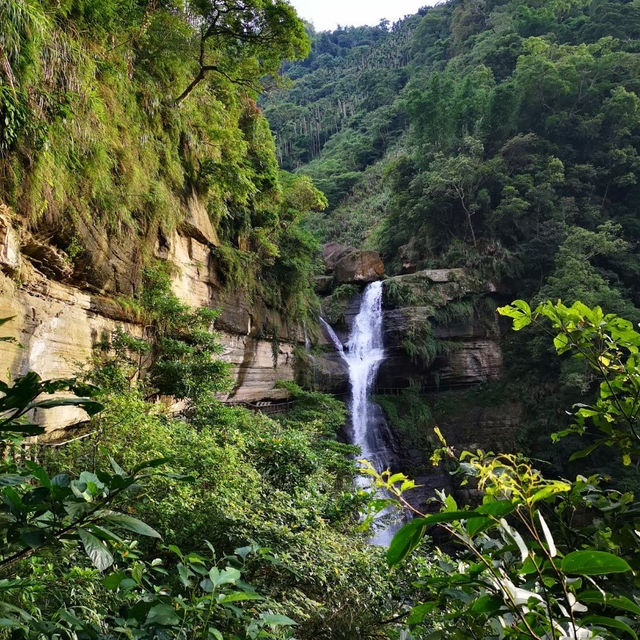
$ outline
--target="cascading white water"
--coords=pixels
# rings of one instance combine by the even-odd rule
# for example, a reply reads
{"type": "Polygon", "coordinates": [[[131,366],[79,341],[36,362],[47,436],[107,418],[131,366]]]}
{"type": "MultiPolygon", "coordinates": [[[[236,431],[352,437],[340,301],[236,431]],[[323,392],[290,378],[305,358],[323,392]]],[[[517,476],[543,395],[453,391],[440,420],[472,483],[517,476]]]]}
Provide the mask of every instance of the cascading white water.
{"type": "Polygon", "coordinates": [[[335,347],[337,352],[339,353],[342,359],[346,361],[346,358],[344,352],[344,348],[342,343],[331,326],[322,318],[320,318],[320,322],[325,329],[328,335],[335,347]]]}
{"type": "MultiPolygon", "coordinates": [[[[380,472],[389,466],[391,454],[388,447],[388,429],[379,407],[371,401],[370,394],[380,365],[384,358],[382,300],[382,282],[374,282],[365,289],[358,314],[355,318],[345,347],[332,328],[323,319],[321,321],[341,357],[347,363],[351,390],[350,409],[352,429],[352,442],[360,448],[362,457],[368,459],[380,472]]],[[[392,526],[380,526],[370,540],[374,545],[388,546],[396,528],[392,526]]],[[[372,486],[369,476],[358,476],[357,486],[366,489],[372,486]]]]}
{"type": "Polygon", "coordinates": [[[369,416],[372,403],[369,398],[369,393],[374,383],[378,369],[384,357],[382,326],[382,282],[374,282],[365,289],[359,312],[355,318],[347,344],[345,358],[348,364],[351,389],[351,411],[354,443],[360,447],[364,458],[368,459],[377,455],[375,434],[370,432],[369,416]]]}

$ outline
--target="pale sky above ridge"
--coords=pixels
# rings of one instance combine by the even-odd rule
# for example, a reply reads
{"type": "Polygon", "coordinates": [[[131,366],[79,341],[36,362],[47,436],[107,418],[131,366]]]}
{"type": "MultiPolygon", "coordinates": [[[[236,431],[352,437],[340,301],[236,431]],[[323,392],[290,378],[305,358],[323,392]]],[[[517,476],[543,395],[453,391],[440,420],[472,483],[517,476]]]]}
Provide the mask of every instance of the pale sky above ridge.
{"type": "Polygon", "coordinates": [[[416,13],[420,7],[436,4],[435,0],[289,0],[303,19],[312,22],[317,31],[334,30],[338,25],[345,26],[376,25],[383,19],[387,19],[392,23],[406,15],[416,13]]]}

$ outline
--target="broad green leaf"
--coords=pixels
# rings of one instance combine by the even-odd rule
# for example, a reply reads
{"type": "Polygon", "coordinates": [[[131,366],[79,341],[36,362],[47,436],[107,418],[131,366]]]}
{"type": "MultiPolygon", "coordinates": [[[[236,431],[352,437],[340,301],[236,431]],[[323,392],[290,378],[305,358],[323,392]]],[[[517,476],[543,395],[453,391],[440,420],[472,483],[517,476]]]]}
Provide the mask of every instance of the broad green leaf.
{"type": "Polygon", "coordinates": [[[119,586],[121,582],[125,579],[126,576],[123,572],[120,571],[112,573],[104,578],[103,583],[104,587],[108,590],[116,590],[119,586]]]}
{"type": "Polygon", "coordinates": [[[48,475],[44,469],[33,461],[26,461],[25,466],[31,471],[33,475],[42,485],[46,487],[51,488],[51,481],[48,475]]]}
{"type": "Polygon", "coordinates": [[[17,620],[4,617],[0,618],[0,628],[10,628],[21,627],[22,625],[17,620]]]}
{"type": "Polygon", "coordinates": [[[86,630],[86,624],[77,617],[75,616],[69,611],[63,608],[59,613],[59,617],[67,622],[73,629],[78,630],[86,630]]]}
{"type": "Polygon", "coordinates": [[[109,542],[113,542],[124,543],[124,540],[122,538],[112,531],[103,526],[98,525],[94,523],[90,527],[91,532],[97,537],[105,541],[109,542]]]}
{"type": "Polygon", "coordinates": [[[591,625],[607,627],[622,631],[630,635],[634,640],[638,640],[636,634],[631,627],[619,619],[606,617],[604,616],[590,615],[581,620],[582,625],[591,625]]]}
{"type": "Polygon", "coordinates": [[[558,334],[553,340],[554,346],[556,351],[559,355],[564,353],[570,349],[570,342],[568,337],[564,334],[558,334]]]}
{"type": "Polygon", "coordinates": [[[640,616],[640,607],[628,597],[619,595],[618,596],[600,593],[602,592],[595,590],[590,590],[578,594],[578,600],[590,604],[595,603],[633,613],[640,616]]]}
{"type": "Polygon", "coordinates": [[[488,502],[483,504],[476,509],[478,513],[498,518],[502,518],[510,513],[515,509],[515,505],[509,500],[498,500],[496,501],[488,502]]]}
{"type": "Polygon", "coordinates": [[[256,600],[260,600],[265,599],[257,593],[247,592],[243,592],[237,591],[225,595],[217,602],[220,604],[224,604],[243,601],[256,600]]]}
{"type": "Polygon", "coordinates": [[[485,530],[491,526],[495,525],[495,521],[488,517],[483,517],[479,518],[473,518],[468,520],[466,529],[469,536],[472,537],[478,533],[485,530]]]}
{"type": "Polygon", "coordinates": [[[206,592],[207,593],[212,593],[214,590],[214,586],[212,582],[209,578],[210,577],[206,577],[201,580],[199,584],[202,590],[206,592]]]}
{"type": "Polygon", "coordinates": [[[423,518],[419,518],[413,520],[405,525],[394,535],[386,554],[387,563],[391,566],[398,564],[402,560],[417,547],[425,533],[427,526],[423,518]]]}
{"type": "Polygon", "coordinates": [[[27,510],[23,504],[22,499],[19,493],[14,489],[10,486],[6,486],[3,491],[3,494],[5,498],[5,502],[10,506],[12,511],[16,512],[21,512],[27,510]]]}
{"type": "Polygon", "coordinates": [[[241,547],[234,549],[234,553],[244,560],[249,554],[253,553],[258,549],[257,545],[249,545],[241,547]]]}
{"type": "Polygon", "coordinates": [[[275,626],[290,626],[298,624],[286,615],[276,614],[262,614],[262,620],[267,624],[275,626]]]}
{"type": "Polygon", "coordinates": [[[0,486],[16,486],[22,484],[26,482],[26,480],[23,476],[11,474],[2,474],[0,477],[0,486]]]}
{"type": "Polygon", "coordinates": [[[496,612],[501,609],[504,605],[503,599],[495,595],[485,594],[474,601],[471,607],[471,613],[478,615],[479,614],[483,614],[488,615],[496,612]]]}
{"type": "Polygon", "coordinates": [[[51,481],[54,487],[66,488],[70,486],[71,478],[68,474],[62,473],[53,477],[51,481]]]}
{"type": "Polygon", "coordinates": [[[2,398],[0,398],[0,410],[5,411],[11,409],[23,409],[36,397],[42,392],[41,379],[39,375],[34,372],[29,372],[24,376],[19,378],[14,382],[13,387],[2,390],[7,394],[2,398]]]}
{"type": "Polygon", "coordinates": [[[599,440],[585,448],[575,452],[568,458],[570,462],[587,457],[597,449],[603,444],[603,440],[599,440]]]}
{"type": "Polygon", "coordinates": [[[483,514],[476,511],[457,511],[453,512],[444,512],[431,515],[424,518],[416,518],[402,527],[395,535],[387,551],[386,558],[389,566],[393,566],[397,564],[416,548],[428,527],[439,523],[452,522],[464,519],[476,518],[483,514]]]}
{"type": "Polygon", "coordinates": [[[163,457],[150,460],[146,462],[141,463],[137,465],[133,468],[132,474],[135,474],[142,470],[160,467],[161,466],[171,461],[173,459],[170,457],[163,457]]]}
{"type": "Polygon", "coordinates": [[[437,607],[437,601],[430,601],[413,607],[409,616],[407,619],[407,623],[410,625],[420,624],[427,615],[437,607]]]}
{"type": "Polygon", "coordinates": [[[95,567],[101,571],[105,570],[113,564],[114,560],[112,555],[103,543],[96,537],[84,529],[79,529],[78,534],[83,544],[85,550],[95,567]]]}
{"type": "Polygon", "coordinates": [[[0,431],[4,431],[14,433],[18,433],[26,435],[39,435],[44,433],[45,429],[41,426],[29,423],[21,423],[11,422],[12,423],[1,425],[0,423],[0,431]]]}
{"type": "Polygon", "coordinates": [[[535,504],[535,503],[560,493],[565,493],[571,490],[571,485],[565,482],[559,481],[555,481],[539,490],[526,501],[531,505],[535,504]]]}
{"type": "Polygon", "coordinates": [[[184,564],[180,563],[177,566],[177,567],[180,578],[183,585],[187,587],[191,586],[191,582],[190,578],[193,574],[184,564]]]}
{"type": "Polygon", "coordinates": [[[215,567],[209,571],[209,578],[215,587],[225,584],[234,584],[241,578],[241,574],[239,570],[229,566],[222,571],[215,567]]]}
{"type": "Polygon", "coordinates": [[[19,539],[25,544],[33,549],[36,549],[41,546],[46,542],[45,530],[34,527],[28,527],[20,530],[19,539]]]}
{"type": "Polygon", "coordinates": [[[105,516],[105,520],[135,533],[149,537],[161,539],[161,535],[154,529],[140,520],[132,516],[114,512],[109,512],[107,516],[105,516]]]}
{"type": "Polygon", "coordinates": [[[98,413],[104,409],[104,405],[88,398],[53,398],[44,400],[31,403],[27,406],[29,410],[36,409],[41,409],[54,408],[64,406],[74,406],[82,409],[92,416],[98,413]]]}
{"type": "Polygon", "coordinates": [[[496,519],[502,518],[510,513],[515,509],[515,505],[509,500],[495,500],[490,502],[485,503],[475,510],[480,514],[482,514],[486,517],[469,519],[467,523],[467,532],[472,537],[478,533],[487,529],[496,524],[496,519]]]}
{"type": "Polygon", "coordinates": [[[607,552],[592,550],[584,550],[582,551],[575,551],[566,555],[562,561],[561,568],[564,573],[582,575],[601,575],[626,572],[632,569],[625,560],[607,552]]]}
{"type": "Polygon", "coordinates": [[[527,302],[520,300],[515,300],[512,304],[497,309],[498,313],[501,315],[512,318],[513,322],[513,330],[518,331],[530,324],[532,320],[530,307],[527,302]]]}
{"type": "Polygon", "coordinates": [[[112,468],[116,474],[122,477],[125,477],[126,475],[124,471],[113,457],[109,456],[109,460],[112,468]]]}
{"type": "Polygon", "coordinates": [[[170,605],[164,604],[158,604],[151,608],[148,613],[145,621],[144,626],[160,625],[161,626],[174,626],[179,624],[180,620],[175,611],[170,605]]]}

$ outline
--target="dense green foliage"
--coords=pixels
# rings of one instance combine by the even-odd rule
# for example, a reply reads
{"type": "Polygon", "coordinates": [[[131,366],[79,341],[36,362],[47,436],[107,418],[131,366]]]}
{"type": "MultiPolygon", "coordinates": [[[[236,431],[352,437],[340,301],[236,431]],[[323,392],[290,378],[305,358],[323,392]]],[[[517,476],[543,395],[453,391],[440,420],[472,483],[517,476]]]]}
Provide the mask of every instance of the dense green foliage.
{"type": "MultiPolygon", "coordinates": [[[[75,279],[118,294],[121,307],[140,321],[140,336],[120,328],[102,342],[78,380],[41,380],[33,371],[0,386],[0,638],[11,640],[253,640],[480,639],[581,640],[638,636],[640,604],[637,488],[640,408],[638,246],[640,235],[635,208],[640,172],[640,7],[636,0],[451,0],[399,22],[311,35],[312,53],[304,62],[284,63],[292,86],[272,85],[284,61],[304,58],[310,45],[303,25],[285,0],[3,0],[0,11],[0,196],[19,218],[26,255],[43,238],[61,252],[75,279]],[[458,498],[438,491],[442,511],[422,514],[404,497],[416,484],[404,475],[362,466],[395,500],[354,488],[357,449],[340,441],[346,407],[334,398],[284,382],[293,405],[277,418],[220,403],[216,394],[230,387],[214,329],[215,310],[188,308],[171,291],[171,265],[155,261],[176,228],[199,242],[207,244],[220,289],[260,304],[292,324],[315,320],[320,307],[311,288],[319,239],[340,240],[379,248],[391,273],[433,267],[465,267],[436,293],[407,279],[387,281],[384,301],[391,307],[413,308],[402,347],[415,366],[428,367],[453,346],[435,330],[488,319],[492,299],[464,285],[468,277],[536,300],[565,298],[567,304],[515,302],[500,309],[521,332],[506,343],[507,375],[502,383],[433,398],[410,386],[403,395],[378,398],[405,447],[422,453],[438,445],[429,430],[436,419],[517,396],[534,435],[527,447],[552,464],[514,453],[456,452],[441,438],[433,460],[457,479],[458,498]],[[61,405],[82,407],[90,414],[77,436],[60,448],[21,442],[22,436],[42,433],[28,413],[61,405]],[[400,529],[386,553],[366,543],[374,511],[396,504],[417,516],[400,529]],[[614,478],[583,469],[588,465],[616,471],[614,478]],[[255,100],[268,83],[264,117],[255,100]],[[75,397],[41,397],[56,391],[75,397]]],[[[329,320],[341,322],[358,287],[344,284],[324,301],[329,320]]],[[[280,325],[270,327],[277,353],[280,325]]]]}
{"type": "MultiPolygon", "coordinates": [[[[419,637],[492,638],[619,638],[621,633],[637,638],[639,608],[637,588],[638,538],[636,527],[638,505],[632,493],[608,488],[606,477],[578,475],[575,481],[548,479],[522,454],[454,452],[436,428],[442,447],[434,452],[433,462],[440,465],[444,459],[475,493],[477,506],[460,508],[453,496],[440,492],[441,511],[432,515],[418,512],[402,495],[415,485],[403,474],[379,473],[369,465],[366,471],[402,505],[418,515],[397,532],[387,552],[388,563],[394,567],[415,550],[434,525],[443,529],[458,549],[452,557],[436,549],[430,557],[431,565],[417,583],[423,590],[422,603],[415,606],[407,621],[419,637]]],[[[603,436],[585,450],[574,452],[574,460],[590,454],[596,447],[609,446],[612,453],[622,454],[626,465],[638,460],[637,407],[640,378],[635,362],[640,336],[628,321],[578,302],[571,306],[546,302],[533,311],[522,299],[499,311],[512,318],[515,331],[535,322],[552,328],[551,335],[557,355],[569,354],[587,361],[600,383],[600,397],[594,406],[576,405],[575,424],[569,429],[583,434],[595,427],[603,436]]]]}
{"type": "Polygon", "coordinates": [[[238,286],[294,319],[305,318],[313,307],[313,293],[309,283],[316,248],[312,238],[298,227],[301,216],[326,204],[323,196],[305,179],[282,173],[277,164],[272,134],[255,101],[265,76],[275,76],[283,59],[305,56],[309,42],[302,23],[287,2],[164,1],[160,2],[110,0],[69,2],[6,0],[0,8],[0,198],[13,208],[21,225],[65,253],[77,279],[126,295],[139,287],[142,267],[149,264],[156,244],[162,246],[171,232],[188,221],[199,227],[208,244],[217,245],[217,265],[227,290],[238,286]],[[117,248],[119,261],[108,265],[107,247],[117,248]],[[177,96],[197,80],[187,95],[177,96]]]}
{"type": "MultiPolygon", "coordinates": [[[[354,448],[335,439],[346,417],[343,405],[336,399],[287,384],[294,406],[278,420],[216,403],[207,380],[182,417],[144,399],[155,390],[156,374],[130,376],[132,360],[124,345],[140,346],[117,329],[115,349],[99,352],[85,382],[41,383],[31,374],[2,390],[3,440],[24,430],[24,408],[74,402],[96,413],[89,424],[90,438],[77,439],[61,449],[38,448],[39,464],[5,459],[0,475],[3,488],[2,614],[8,638],[162,639],[213,638],[486,638],[617,638],[620,631],[635,638],[640,610],[633,574],[638,571],[637,507],[632,494],[607,486],[606,478],[578,476],[575,482],[546,478],[522,454],[463,453],[459,458],[443,440],[432,461],[447,464],[472,488],[478,507],[459,506],[453,496],[441,493],[441,513],[420,514],[399,530],[385,555],[392,568],[413,552],[412,564],[388,573],[380,550],[367,545],[358,514],[395,503],[394,499],[375,499],[353,490],[354,448]],[[415,551],[432,525],[440,526],[460,550],[415,551]],[[37,400],[40,393],[59,387],[92,394],[94,398],[37,400]]],[[[532,312],[526,302],[520,301],[501,309],[519,330],[532,323],[550,324],[555,351],[586,360],[601,384],[596,404],[575,406],[575,423],[568,431],[597,438],[573,456],[576,460],[607,446],[628,464],[637,460],[638,372],[636,362],[640,337],[628,321],[576,302],[573,306],[545,303],[532,312]]],[[[150,321],[153,337],[165,326],[188,340],[197,311],[175,314],[176,299],[162,285],[162,276],[150,274],[154,295],[150,321]]],[[[409,511],[416,510],[402,495],[416,486],[404,474],[379,473],[365,464],[365,469],[409,511]]],[[[175,350],[175,344],[158,340],[152,345],[156,363],[175,350]]],[[[410,426],[431,417],[409,414],[410,426]]]]}
{"type": "Polygon", "coordinates": [[[287,68],[295,88],[271,95],[264,101],[283,162],[315,177],[330,199],[330,213],[314,216],[313,225],[322,238],[366,242],[382,250],[388,269],[399,269],[404,261],[419,267],[466,266],[509,281],[520,294],[541,296],[580,299],[587,303],[607,303],[608,309],[635,317],[637,297],[637,226],[634,215],[638,178],[636,156],[639,129],[638,112],[640,18],[636,3],[621,0],[544,3],[533,0],[455,0],[423,11],[394,25],[346,29],[314,36],[312,56],[287,68]],[[312,112],[317,112],[316,122],[335,121],[335,132],[321,124],[320,146],[314,147],[303,132],[312,112]]]}
{"type": "Polygon", "coordinates": [[[96,415],[84,426],[88,432],[59,448],[30,445],[39,462],[17,460],[3,432],[4,462],[0,471],[3,549],[0,555],[0,609],[9,638],[160,639],[332,638],[377,637],[384,627],[395,637],[412,575],[399,582],[388,575],[381,550],[366,544],[367,528],[359,525],[359,515],[371,498],[353,487],[355,448],[337,440],[346,416],[344,405],[336,399],[285,383],[294,404],[277,420],[218,402],[214,394],[227,384],[226,367],[214,358],[218,347],[210,330],[211,312],[184,307],[171,292],[163,269],[147,270],[145,287],[136,305],[147,330],[144,338],[136,338],[119,329],[99,347],[83,381],[42,382],[32,373],[1,389],[0,428],[12,434],[41,432],[23,418],[27,410],[75,403],[96,415]],[[188,401],[179,416],[153,400],[160,392],[188,401]],[[90,393],[95,397],[39,399],[41,392],[61,390],[90,393]],[[147,537],[150,541],[130,539],[131,534],[147,537]]]}
{"type": "MultiPolygon", "coordinates": [[[[636,2],[625,0],[450,0],[390,26],[351,28],[313,35],[312,56],[286,68],[295,85],[291,91],[272,91],[263,101],[285,166],[313,176],[329,197],[328,213],[313,215],[308,226],[318,238],[380,249],[389,274],[424,268],[464,267],[477,278],[496,283],[500,292],[539,301],[548,299],[599,305],[634,322],[640,321],[639,234],[636,211],[640,171],[637,159],[640,130],[640,10],[636,2]],[[309,120],[320,127],[319,145],[308,140],[309,120]]],[[[557,407],[573,404],[592,383],[582,363],[551,358],[547,341],[538,333],[525,337],[515,334],[502,342],[508,373],[504,397],[525,403],[522,438],[534,455],[549,453],[547,439],[562,418],[557,407]]],[[[432,361],[439,351],[431,330],[418,325],[407,336],[405,348],[415,361],[432,361]]],[[[568,457],[552,451],[558,465],[568,457]]],[[[406,299],[397,306],[416,304],[406,299]]]]}

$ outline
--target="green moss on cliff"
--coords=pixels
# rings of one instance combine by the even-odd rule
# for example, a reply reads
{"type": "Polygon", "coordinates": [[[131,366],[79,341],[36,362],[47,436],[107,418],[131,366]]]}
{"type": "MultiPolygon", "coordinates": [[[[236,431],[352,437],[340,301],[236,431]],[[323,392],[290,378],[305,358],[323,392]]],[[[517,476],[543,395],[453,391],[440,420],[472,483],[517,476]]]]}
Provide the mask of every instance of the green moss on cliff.
{"type": "MultiPolygon", "coordinates": [[[[198,24],[214,24],[215,5],[163,2],[62,2],[7,0],[0,9],[0,119],[5,125],[0,133],[0,200],[11,205],[28,228],[65,251],[74,237],[84,250],[82,277],[103,288],[113,269],[95,267],[115,251],[134,273],[151,257],[158,238],[166,237],[190,215],[190,203],[197,202],[207,213],[223,246],[219,248],[230,286],[246,289],[268,298],[267,303],[290,314],[305,314],[314,295],[308,283],[315,246],[297,227],[305,212],[325,207],[326,201],[307,179],[284,175],[278,168],[272,134],[256,102],[261,76],[276,73],[283,58],[303,56],[309,47],[303,26],[287,3],[249,2],[241,13],[235,4],[223,19],[246,21],[253,31],[244,46],[238,47],[224,30],[203,42],[198,24]],[[198,59],[201,45],[205,61],[211,68],[185,97],[180,93],[200,76],[198,59]],[[289,283],[271,275],[275,269],[278,277],[287,271],[289,283]]],[[[126,286],[119,284],[114,289],[126,292],[140,276],[132,274],[126,286]]]]}

